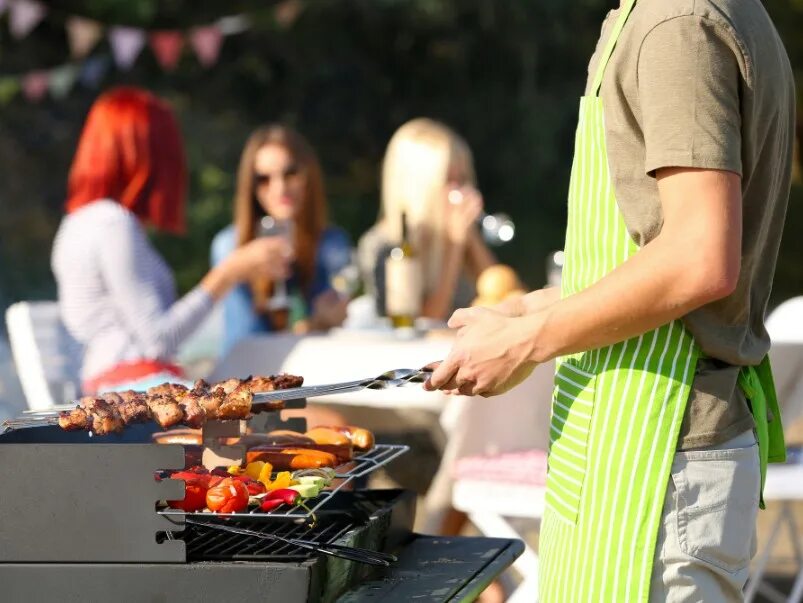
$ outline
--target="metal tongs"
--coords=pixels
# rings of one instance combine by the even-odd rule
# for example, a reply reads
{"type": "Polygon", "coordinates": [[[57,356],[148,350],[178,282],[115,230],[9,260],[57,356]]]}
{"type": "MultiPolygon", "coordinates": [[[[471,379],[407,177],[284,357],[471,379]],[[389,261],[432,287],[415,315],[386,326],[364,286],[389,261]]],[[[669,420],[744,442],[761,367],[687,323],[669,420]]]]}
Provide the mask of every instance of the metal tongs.
{"type": "Polygon", "coordinates": [[[360,391],[364,389],[382,390],[414,384],[421,384],[427,381],[433,370],[432,365],[418,369],[398,369],[387,371],[376,377],[346,382],[293,388],[254,394],[252,408],[267,403],[280,400],[289,400],[360,391]]]}
{"type": "Polygon", "coordinates": [[[397,561],[397,557],[391,554],[373,550],[329,543],[321,543],[301,539],[284,537],[274,534],[260,532],[248,529],[196,520],[185,516],[184,523],[211,529],[243,535],[265,540],[277,541],[327,555],[366,564],[378,566],[387,567],[392,563],[397,561]]]}

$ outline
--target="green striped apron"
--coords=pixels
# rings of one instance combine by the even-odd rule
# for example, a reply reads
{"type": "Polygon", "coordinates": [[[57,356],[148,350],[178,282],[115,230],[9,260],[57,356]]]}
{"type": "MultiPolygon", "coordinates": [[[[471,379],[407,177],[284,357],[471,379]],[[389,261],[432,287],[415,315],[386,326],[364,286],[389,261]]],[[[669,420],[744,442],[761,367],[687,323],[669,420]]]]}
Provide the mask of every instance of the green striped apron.
{"type": "MultiPolygon", "coordinates": [[[[700,350],[682,321],[676,320],[657,329],[615,345],[558,359],[552,410],[546,502],[540,541],[541,570],[540,589],[543,603],[647,601],[663,499],[700,350]]],[[[562,292],[563,298],[587,288],[638,251],[618,209],[608,167],[602,101],[599,95],[604,70],[636,0],[626,0],[598,63],[590,95],[581,98],[569,195],[562,292]]],[[[755,368],[745,369],[741,384],[749,382],[761,389],[755,368]]],[[[774,455],[779,459],[777,432],[781,425],[778,419],[773,427],[775,439],[774,455]]],[[[774,395],[766,394],[765,401],[778,415],[774,395]]],[[[768,425],[765,412],[756,414],[757,423],[768,425]]],[[[767,445],[758,428],[759,444],[766,456],[767,445]]]]}

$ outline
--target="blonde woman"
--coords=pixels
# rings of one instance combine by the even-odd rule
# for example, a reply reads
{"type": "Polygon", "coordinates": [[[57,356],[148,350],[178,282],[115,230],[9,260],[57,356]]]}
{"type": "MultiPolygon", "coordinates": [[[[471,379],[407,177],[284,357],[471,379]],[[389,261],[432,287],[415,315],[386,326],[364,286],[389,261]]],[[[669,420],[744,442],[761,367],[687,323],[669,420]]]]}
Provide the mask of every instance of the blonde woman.
{"type": "Polygon", "coordinates": [[[477,189],[472,154],[466,142],[443,123],[420,117],[410,121],[399,128],[390,140],[383,163],[382,174],[381,209],[378,221],[360,240],[358,250],[360,266],[369,292],[378,298],[383,310],[384,259],[388,250],[401,239],[401,216],[405,213],[410,238],[422,262],[424,298],[422,316],[445,321],[455,308],[468,306],[476,295],[474,284],[479,274],[496,261],[481,238],[477,223],[483,207],[482,197],[477,189]]]}

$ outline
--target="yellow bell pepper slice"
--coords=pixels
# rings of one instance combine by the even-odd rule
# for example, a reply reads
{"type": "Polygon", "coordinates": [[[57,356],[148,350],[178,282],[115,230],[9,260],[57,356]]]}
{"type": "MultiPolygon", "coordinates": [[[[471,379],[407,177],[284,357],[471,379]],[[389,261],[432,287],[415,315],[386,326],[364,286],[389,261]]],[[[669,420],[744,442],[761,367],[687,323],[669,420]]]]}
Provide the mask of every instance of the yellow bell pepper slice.
{"type": "Polygon", "coordinates": [[[258,480],[265,465],[264,461],[255,461],[247,464],[245,470],[245,474],[255,480],[258,480]]]}
{"type": "Polygon", "coordinates": [[[267,462],[264,462],[259,474],[257,480],[267,486],[271,481],[271,479],[273,468],[271,464],[267,462]]]}

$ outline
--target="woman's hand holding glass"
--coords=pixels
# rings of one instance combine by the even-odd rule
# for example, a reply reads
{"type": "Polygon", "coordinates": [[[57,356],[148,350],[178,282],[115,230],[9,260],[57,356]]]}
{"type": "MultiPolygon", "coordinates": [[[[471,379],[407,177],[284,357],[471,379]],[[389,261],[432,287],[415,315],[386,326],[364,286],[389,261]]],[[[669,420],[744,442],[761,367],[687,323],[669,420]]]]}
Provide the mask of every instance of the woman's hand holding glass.
{"type": "Polygon", "coordinates": [[[275,281],[284,281],[290,276],[293,253],[292,247],[284,237],[275,236],[257,238],[238,248],[221,263],[210,271],[201,282],[201,286],[205,288],[213,298],[218,299],[227,293],[230,288],[239,283],[247,281],[257,277],[265,278],[275,281]]]}
{"type": "Polygon", "coordinates": [[[483,197],[476,188],[467,185],[457,188],[451,188],[446,195],[446,218],[445,223],[447,235],[450,241],[456,244],[464,244],[469,233],[483,212],[483,197]]]}

